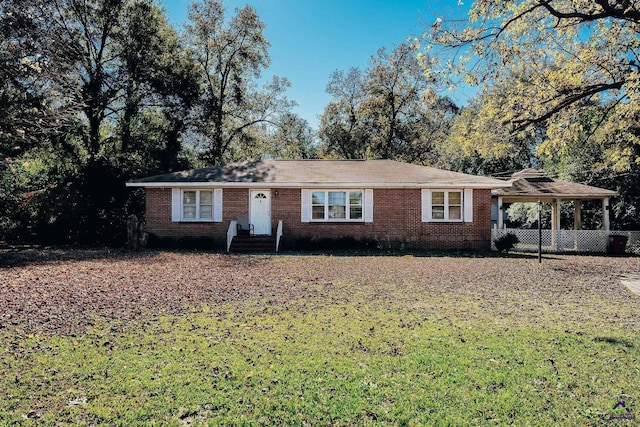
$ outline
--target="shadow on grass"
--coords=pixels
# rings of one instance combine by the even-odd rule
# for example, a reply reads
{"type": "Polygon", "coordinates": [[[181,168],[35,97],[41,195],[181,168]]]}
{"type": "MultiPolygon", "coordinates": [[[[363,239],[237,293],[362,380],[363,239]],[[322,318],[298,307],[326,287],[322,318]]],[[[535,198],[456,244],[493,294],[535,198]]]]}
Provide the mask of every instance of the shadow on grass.
{"type": "Polygon", "coordinates": [[[153,258],[157,255],[157,251],[150,251],[134,252],[124,249],[104,248],[94,248],[64,246],[54,247],[23,246],[0,247],[0,269],[5,268],[19,267],[56,262],[99,260],[149,259],[153,258]]]}
{"type": "MultiPolygon", "coordinates": [[[[180,253],[196,253],[227,254],[224,251],[209,249],[171,247],[147,249],[139,252],[134,252],[121,248],[90,247],[54,246],[12,246],[8,247],[0,247],[0,269],[58,262],[98,260],[153,259],[161,252],[180,253]]],[[[240,257],[271,256],[319,256],[342,257],[403,257],[407,256],[419,258],[468,258],[529,259],[533,261],[537,260],[537,254],[527,253],[502,253],[486,251],[460,250],[419,250],[415,249],[395,250],[344,250],[336,249],[314,251],[296,250],[273,252],[230,253],[229,255],[240,257]]],[[[547,254],[543,257],[543,261],[561,259],[547,254]]]]}
{"type": "MultiPolygon", "coordinates": [[[[369,251],[339,250],[314,251],[283,251],[277,255],[298,256],[323,256],[346,257],[399,257],[410,256],[418,258],[441,257],[466,258],[504,258],[537,260],[537,254],[527,253],[502,253],[487,251],[459,250],[418,250],[414,249],[402,250],[381,250],[369,251]]],[[[543,261],[561,259],[547,254],[542,257],[543,261]]]]}
{"type": "Polygon", "coordinates": [[[623,346],[627,348],[633,348],[634,344],[631,342],[627,340],[613,337],[595,337],[592,341],[606,343],[614,345],[619,345],[623,346]]]}

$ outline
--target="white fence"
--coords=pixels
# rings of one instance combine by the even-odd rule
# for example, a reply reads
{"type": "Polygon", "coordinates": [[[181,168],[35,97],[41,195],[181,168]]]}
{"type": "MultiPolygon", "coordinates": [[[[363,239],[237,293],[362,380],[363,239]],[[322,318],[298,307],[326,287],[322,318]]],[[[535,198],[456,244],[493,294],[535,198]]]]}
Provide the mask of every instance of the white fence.
{"type": "MultiPolygon", "coordinates": [[[[542,251],[546,253],[553,252],[607,253],[609,246],[609,237],[614,235],[619,236],[626,236],[628,240],[626,245],[628,254],[631,248],[636,248],[640,247],[640,231],[568,230],[542,230],[542,251]]],[[[494,240],[509,233],[515,234],[519,241],[514,250],[528,252],[538,252],[538,230],[506,229],[492,229],[492,250],[496,250],[494,240]]]]}

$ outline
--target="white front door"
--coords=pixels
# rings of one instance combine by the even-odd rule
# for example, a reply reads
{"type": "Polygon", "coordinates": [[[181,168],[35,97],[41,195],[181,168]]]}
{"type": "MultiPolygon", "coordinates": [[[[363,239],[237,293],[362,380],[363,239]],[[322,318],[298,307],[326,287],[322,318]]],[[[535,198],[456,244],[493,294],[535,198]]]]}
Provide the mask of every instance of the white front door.
{"type": "Polygon", "coordinates": [[[255,235],[271,235],[272,231],[271,216],[271,194],[270,190],[250,190],[250,222],[253,226],[254,230],[253,231],[255,235]]]}

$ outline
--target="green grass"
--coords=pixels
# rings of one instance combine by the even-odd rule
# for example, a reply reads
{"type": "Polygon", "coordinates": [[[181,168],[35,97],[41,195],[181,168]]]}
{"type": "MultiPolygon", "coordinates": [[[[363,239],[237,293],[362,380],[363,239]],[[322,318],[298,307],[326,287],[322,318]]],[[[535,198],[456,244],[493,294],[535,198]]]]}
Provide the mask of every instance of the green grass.
{"type": "MultiPolygon", "coordinates": [[[[86,333],[73,335],[27,334],[25,325],[0,331],[0,425],[28,425],[122,425],[513,425],[520,426],[635,425],[640,407],[640,336],[637,329],[611,323],[605,316],[616,316],[616,308],[584,295],[584,317],[575,314],[578,305],[565,304],[562,309],[574,312],[572,319],[562,323],[553,308],[547,312],[531,302],[538,311],[534,316],[505,306],[506,314],[494,315],[474,295],[434,294],[427,304],[419,290],[402,291],[400,286],[383,280],[372,289],[334,282],[335,293],[314,294],[324,285],[310,282],[297,283],[303,297],[257,296],[221,304],[193,306],[183,314],[156,316],[147,312],[132,321],[96,320],[86,333]],[[632,412],[612,408],[621,399],[632,412]]],[[[632,318],[622,309],[627,322],[632,318]]]]}
{"type": "Polygon", "coordinates": [[[101,325],[78,337],[2,337],[2,362],[5,372],[0,386],[11,395],[0,403],[0,421],[6,425],[134,425],[139,424],[288,425],[482,425],[562,425],[595,424],[613,415],[612,406],[621,399],[635,409],[640,375],[637,351],[640,345],[637,333],[609,330],[605,339],[595,330],[568,331],[558,327],[520,326],[514,328],[461,322],[445,322],[381,304],[365,304],[356,299],[351,303],[312,308],[297,300],[286,310],[271,308],[263,301],[194,312],[184,317],[161,317],[136,325],[101,325]]]}

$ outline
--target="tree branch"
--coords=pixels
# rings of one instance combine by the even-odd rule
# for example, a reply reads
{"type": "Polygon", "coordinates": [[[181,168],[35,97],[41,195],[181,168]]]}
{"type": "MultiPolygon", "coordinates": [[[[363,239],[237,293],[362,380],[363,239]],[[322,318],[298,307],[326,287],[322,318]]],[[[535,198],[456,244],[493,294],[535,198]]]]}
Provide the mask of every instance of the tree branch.
{"type": "Polygon", "coordinates": [[[565,98],[555,106],[542,115],[531,119],[525,119],[513,120],[512,123],[516,125],[515,131],[521,131],[533,124],[542,123],[554,115],[575,103],[599,93],[609,90],[617,90],[622,88],[627,81],[619,81],[614,83],[593,85],[585,87],[582,91],[571,95],[559,94],[546,102],[551,102],[561,97],[565,98]]]}
{"type": "Polygon", "coordinates": [[[610,5],[608,0],[594,0],[600,7],[602,11],[598,13],[572,12],[560,12],[551,5],[549,0],[539,0],[539,4],[545,8],[550,14],[559,19],[578,19],[582,21],[593,21],[606,18],[612,18],[621,19],[637,23],[640,21],[640,12],[636,9],[627,1],[623,1],[615,2],[615,6],[610,5]]]}

